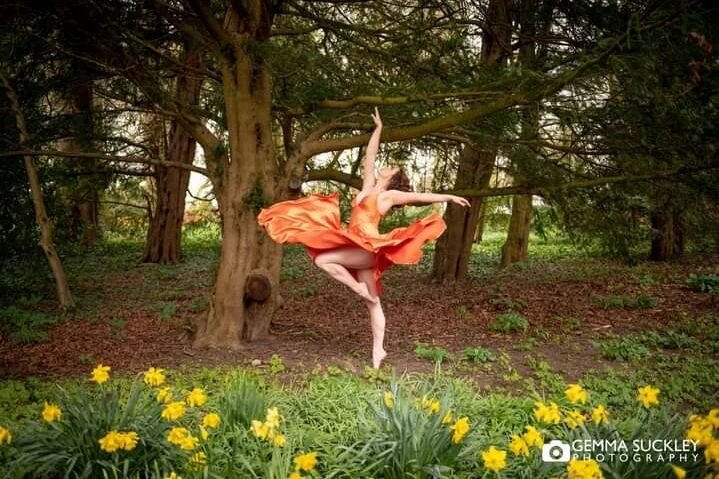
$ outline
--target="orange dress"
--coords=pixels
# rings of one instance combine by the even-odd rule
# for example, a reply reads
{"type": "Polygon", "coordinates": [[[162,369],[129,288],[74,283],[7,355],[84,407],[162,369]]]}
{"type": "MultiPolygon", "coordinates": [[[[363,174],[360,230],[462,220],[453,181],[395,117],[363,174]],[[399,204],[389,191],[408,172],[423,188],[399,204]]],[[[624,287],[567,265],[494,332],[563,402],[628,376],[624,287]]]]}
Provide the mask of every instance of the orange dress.
{"type": "MultiPolygon", "coordinates": [[[[328,195],[312,195],[298,199],[280,202],[261,210],[257,220],[266,230],[269,236],[278,243],[302,243],[313,260],[322,252],[339,248],[350,247],[361,248],[374,254],[375,262],[373,269],[377,292],[381,294],[380,278],[384,270],[395,264],[417,264],[422,256],[422,245],[439,237],[446,230],[446,224],[438,214],[433,213],[405,227],[400,227],[381,235],[377,229],[382,216],[377,209],[377,193],[368,194],[359,204],[353,202],[350,222],[346,229],[340,225],[339,192],[328,195]]],[[[356,272],[350,269],[351,274],[356,275],[356,272]]]]}

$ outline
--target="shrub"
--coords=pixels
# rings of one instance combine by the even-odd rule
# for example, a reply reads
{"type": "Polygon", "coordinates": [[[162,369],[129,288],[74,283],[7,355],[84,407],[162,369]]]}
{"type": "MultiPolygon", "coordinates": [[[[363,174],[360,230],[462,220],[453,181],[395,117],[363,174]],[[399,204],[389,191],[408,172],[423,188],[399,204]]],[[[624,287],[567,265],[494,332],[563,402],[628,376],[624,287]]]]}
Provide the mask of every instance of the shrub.
{"type": "Polygon", "coordinates": [[[521,331],[526,331],[528,328],[528,322],[526,318],[520,314],[512,312],[513,313],[506,313],[500,314],[490,323],[489,328],[490,330],[495,332],[510,333],[521,331]]]}
{"type": "Polygon", "coordinates": [[[354,467],[349,477],[382,477],[386,479],[414,478],[418,479],[433,478],[447,478],[455,467],[470,429],[468,417],[458,417],[451,411],[449,399],[437,400],[426,395],[421,398],[413,398],[393,383],[388,391],[384,392],[379,405],[370,402],[368,415],[362,420],[363,439],[348,447],[341,458],[349,472],[354,467]]]}
{"type": "Polygon", "coordinates": [[[706,292],[713,294],[719,294],[719,274],[699,275],[692,273],[689,276],[686,282],[689,287],[695,291],[706,292]]]}
{"type": "Polygon", "coordinates": [[[417,343],[415,349],[415,354],[417,358],[424,359],[428,359],[436,363],[441,363],[442,361],[450,358],[450,353],[446,349],[439,347],[434,347],[421,343],[417,343]]]}
{"type": "Polygon", "coordinates": [[[637,340],[631,337],[623,337],[614,339],[601,343],[594,343],[600,350],[603,357],[610,360],[631,361],[637,360],[645,357],[650,354],[649,350],[637,340]]]}

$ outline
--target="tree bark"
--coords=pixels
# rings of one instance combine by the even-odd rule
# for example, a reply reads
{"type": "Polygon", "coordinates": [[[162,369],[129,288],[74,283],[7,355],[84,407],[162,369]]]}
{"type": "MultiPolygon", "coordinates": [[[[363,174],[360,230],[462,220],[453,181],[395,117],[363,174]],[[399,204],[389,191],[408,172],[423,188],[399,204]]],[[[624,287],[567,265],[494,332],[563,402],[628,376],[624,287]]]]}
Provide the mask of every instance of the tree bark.
{"type": "Polygon", "coordinates": [[[272,315],[280,302],[278,291],[282,248],[266,235],[255,219],[261,208],[289,194],[286,177],[276,182],[278,176],[275,147],[272,135],[271,107],[272,81],[269,69],[260,55],[255,54],[256,44],[268,40],[272,18],[270,9],[262,2],[255,0],[244,3],[246,11],[241,14],[232,8],[226,14],[224,28],[236,42],[232,51],[232,61],[223,61],[222,72],[229,138],[230,156],[217,157],[212,160],[221,165],[213,179],[223,223],[223,235],[220,261],[208,315],[199,325],[194,343],[194,347],[223,347],[238,348],[242,340],[251,341],[268,337],[272,315]],[[255,288],[247,282],[263,277],[264,289],[263,302],[246,293],[255,288]]]}
{"type": "MultiPolygon", "coordinates": [[[[106,179],[101,175],[86,173],[98,169],[95,160],[73,159],[67,164],[76,177],[69,186],[65,195],[69,205],[71,216],[71,230],[73,239],[86,246],[92,245],[99,239],[101,234],[99,224],[99,207],[100,193],[106,186],[106,179]]],[[[69,136],[60,141],[58,146],[61,151],[72,154],[77,152],[90,151],[94,149],[92,139],[94,135],[93,114],[93,80],[83,67],[74,63],[71,67],[76,76],[70,86],[67,96],[63,98],[65,111],[70,116],[69,136]]]]}
{"type": "Polygon", "coordinates": [[[512,201],[512,212],[507,237],[501,251],[500,267],[506,267],[522,260],[526,257],[528,250],[528,240],[530,228],[532,208],[532,197],[525,195],[514,195],[512,201]]]}
{"type": "MultiPolygon", "coordinates": [[[[39,243],[45,254],[55,279],[57,293],[60,306],[63,311],[74,309],[75,305],[64,270],[62,263],[57,253],[53,240],[51,223],[47,215],[38,175],[33,160],[30,156],[25,156],[24,161],[35,211],[36,220],[41,232],[41,238],[39,243]]],[[[10,104],[15,116],[20,138],[20,144],[24,145],[29,139],[29,134],[23,112],[15,92],[4,75],[0,72],[0,79],[5,87],[10,104]]]]}
{"type": "MultiPolygon", "coordinates": [[[[527,254],[532,212],[532,195],[514,195],[512,201],[512,212],[506,240],[501,251],[500,267],[504,268],[525,258],[527,254]]],[[[523,42],[519,54],[519,62],[525,68],[531,69],[536,65],[536,49],[536,0],[521,0],[519,13],[520,27],[520,38],[523,42]]],[[[521,129],[520,135],[522,139],[527,140],[535,139],[538,135],[539,125],[539,105],[538,100],[528,104],[522,112],[521,129]]],[[[524,176],[521,171],[527,166],[522,162],[530,162],[537,156],[529,146],[522,146],[515,150],[516,154],[512,161],[515,170],[514,179],[515,184],[522,183],[524,176]]]]}
{"type": "MultiPolygon", "coordinates": [[[[443,283],[463,280],[467,273],[472,245],[474,241],[484,200],[483,198],[470,198],[471,208],[466,208],[453,204],[448,204],[444,217],[448,229],[438,240],[436,244],[432,276],[443,283]]],[[[509,17],[509,0],[492,0],[489,5],[487,16],[487,24],[482,36],[481,64],[486,68],[502,64],[511,52],[511,29],[509,17]]],[[[479,149],[474,145],[465,144],[459,159],[459,165],[454,189],[472,189],[488,187],[491,176],[491,169],[496,157],[496,151],[479,149]]]]}
{"type": "Polygon", "coordinates": [[[656,261],[664,261],[682,256],[685,250],[686,241],[684,220],[680,212],[671,210],[671,200],[666,202],[659,208],[654,211],[650,216],[652,229],[654,233],[651,244],[650,259],[656,261]]]}
{"type": "MultiPolygon", "coordinates": [[[[185,208],[185,198],[190,176],[190,170],[173,167],[155,166],[156,207],[150,223],[144,254],[143,252],[142,262],[167,264],[179,262],[181,258],[181,244],[182,226],[185,208]]],[[[202,79],[197,75],[187,74],[192,70],[200,67],[200,50],[195,48],[186,50],[184,64],[189,68],[177,76],[176,97],[183,105],[198,105],[202,79]]],[[[173,120],[170,128],[168,149],[166,153],[168,160],[185,164],[193,164],[196,148],[196,139],[188,133],[178,120],[173,120]]]]}
{"type": "MultiPolygon", "coordinates": [[[[447,231],[437,240],[433,266],[433,277],[443,283],[466,279],[467,272],[472,249],[481,214],[484,198],[470,198],[471,207],[466,208],[453,204],[448,204],[444,219],[447,224],[447,231]]],[[[459,189],[468,188],[486,188],[489,184],[496,151],[479,150],[467,143],[462,150],[455,188],[459,189]]]]}

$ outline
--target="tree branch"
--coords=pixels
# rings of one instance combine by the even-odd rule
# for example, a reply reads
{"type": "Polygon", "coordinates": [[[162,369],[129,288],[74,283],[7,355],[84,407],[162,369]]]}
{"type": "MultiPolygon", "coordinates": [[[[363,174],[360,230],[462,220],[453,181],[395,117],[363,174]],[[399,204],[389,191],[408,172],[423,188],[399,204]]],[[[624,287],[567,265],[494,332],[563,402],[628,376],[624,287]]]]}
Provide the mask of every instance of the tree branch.
{"type": "Polygon", "coordinates": [[[6,157],[29,156],[40,156],[63,157],[86,159],[97,159],[107,161],[115,161],[131,163],[137,163],[179,168],[196,172],[209,177],[209,172],[204,168],[180,162],[143,158],[135,156],[125,156],[109,155],[97,152],[66,152],[54,150],[34,151],[36,150],[18,150],[20,151],[0,152],[0,158],[6,157]]]}

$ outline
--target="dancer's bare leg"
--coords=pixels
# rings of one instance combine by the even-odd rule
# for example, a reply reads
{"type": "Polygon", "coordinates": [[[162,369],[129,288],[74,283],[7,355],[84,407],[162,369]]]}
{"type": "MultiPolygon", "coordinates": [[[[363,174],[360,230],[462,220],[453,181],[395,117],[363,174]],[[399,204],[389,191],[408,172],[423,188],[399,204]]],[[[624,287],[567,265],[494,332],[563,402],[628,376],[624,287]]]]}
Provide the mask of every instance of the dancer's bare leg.
{"type": "Polygon", "coordinates": [[[357,281],[347,269],[360,270],[370,268],[374,265],[374,256],[369,252],[359,248],[340,248],[335,250],[329,251],[318,255],[315,259],[315,264],[326,272],[332,277],[338,281],[346,285],[366,301],[373,303],[378,301],[376,294],[372,294],[365,283],[361,281],[357,281]]]}
{"type": "Polygon", "coordinates": [[[366,285],[371,294],[377,298],[376,302],[364,301],[370,315],[371,327],[373,340],[372,357],[372,361],[374,369],[379,369],[383,360],[387,354],[383,346],[385,327],[385,318],[380,301],[377,295],[376,287],[372,269],[362,269],[357,272],[359,280],[366,285]]]}

